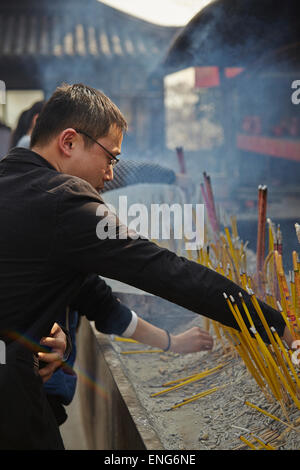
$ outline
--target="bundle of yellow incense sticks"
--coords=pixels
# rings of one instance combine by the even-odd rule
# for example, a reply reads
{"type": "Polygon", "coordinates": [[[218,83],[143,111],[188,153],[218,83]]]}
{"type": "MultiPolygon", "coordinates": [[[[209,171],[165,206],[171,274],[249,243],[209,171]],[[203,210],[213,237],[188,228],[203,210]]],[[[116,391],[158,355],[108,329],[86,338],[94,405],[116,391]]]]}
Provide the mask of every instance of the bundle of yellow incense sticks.
{"type": "Polygon", "coordinates": [[[270,341],[269,349],[256,330],[248,309],[241,295],[241,303],[250,325],[250,331],[245,323],[237,305],[231,295],[230,298],[224,293],[226,301],[240,329],[240,333],[234,333],[239,341],[234,344],[249,371],[265,394],[268,399],[271,393],[280,404],[284,413],[287,414],[286,407],[288,404],[287,392],[298,408],[300,408],[300,402],[297,396],[297,389],[300,383],[293,365],[285,348],[274,327],[269,327],[264,317],[258,302],[253,292],[249,289],[249,294],[254,307],[270,341]]]}
{"type": "MultiPolygon", "coordinates": [[[[269,347],[264,342],[261,336],[256,330],[249,310],[242,296],[237,299],[230,298],[230,292],[226,293],[226,302],[239,327],[240,331],[233,330],[204,317],[203,325],[206,330],[215,334],[216,340],[222,347],[223,354],[229,350],[233,354],[238,354],[244,362],[247,369],[261,389],[268,401],[277,400],[280,404],[283,411],[287,416],[287,409],[291,401],[300,408],[299,394],[300,386],[297,370],[291,359],[292,354],[285,343],[281,341],[277,331],[273,328],[269,327],[256,296],[280,312],[284,321],[295,339],[300,339],[300,264],[298,258],[298,254],[294,251],[292,255],[292,270],[288,283],[283,267],[282,246],[283,240],[280,226],[274,224],[270,218],[266,219],[266,198],[260,203],[259,222],[260,243],[257,248],[257,268],[259,272],[250,275],[247,263],[247,242],[243,242],[239,237],[238,233],[237,220],[235,216],[228,217],[223,209],[218,211],[212,194],[210,178],[205,173],[202,188],[207,190],[203,192],[210,223],[205,225],[205,235],[204,246],[194,252],[182,250],[188,258],[197,261],[240,285],[244,290],[248,291],[254,311],[262,324],[269,342],[269,347]],[[269,239],[264,243],[264,228],[267,221],[268,227],[267,234],[269,239]],[[264,259],[264,244],[267,248],[267,255],[264,259]]],[[[295,227],[297,236],[300,243],[300,225],[296,223],[295,227]]],[[[259,187],[258,199],[262,193],[263,188],[259,187]]],[[[188,379],[195,380],[195,374],[188,379]]]]}

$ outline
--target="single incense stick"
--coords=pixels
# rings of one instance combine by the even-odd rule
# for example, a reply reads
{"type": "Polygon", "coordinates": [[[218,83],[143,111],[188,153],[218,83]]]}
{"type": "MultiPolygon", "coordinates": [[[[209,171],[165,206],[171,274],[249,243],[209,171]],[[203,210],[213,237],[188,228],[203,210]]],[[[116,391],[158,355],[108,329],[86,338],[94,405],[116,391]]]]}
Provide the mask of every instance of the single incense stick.
{"type": "Polygon", "coordinates": [[[175,409],[201,398],[202,398],[220,389],[225,387],[227,385],[225,385],[221,387],[215,387],[200,393],[190,398],[188,398],[177,404],[171,407],[171,409],[175,409]]]}
{"type": "Polygon", "coordinates": [[[139,354],[156,353],[160,353],[164,352],[163,350],[159,349],[155,350],[155,349],[151,350],[143,350],[127,351],[123,351],[120,353],[124,355],[139,354]]]}

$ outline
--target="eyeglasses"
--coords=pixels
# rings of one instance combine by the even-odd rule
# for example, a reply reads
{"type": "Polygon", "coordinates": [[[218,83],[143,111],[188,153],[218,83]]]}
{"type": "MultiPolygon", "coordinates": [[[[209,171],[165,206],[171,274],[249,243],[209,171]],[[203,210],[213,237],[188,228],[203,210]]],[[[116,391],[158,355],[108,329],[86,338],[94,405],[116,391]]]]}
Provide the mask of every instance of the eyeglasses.
{"type": "Polygon", "coordinates": [[[74,129],[77,133],[81,134],[87,137],[102,148],[109,156],[110,158],[110,163],[112,166],[113,167],[118,163],[120,159],[113,155],[109,150],[96,140],[84,131],[78,129],[74,129]]]}

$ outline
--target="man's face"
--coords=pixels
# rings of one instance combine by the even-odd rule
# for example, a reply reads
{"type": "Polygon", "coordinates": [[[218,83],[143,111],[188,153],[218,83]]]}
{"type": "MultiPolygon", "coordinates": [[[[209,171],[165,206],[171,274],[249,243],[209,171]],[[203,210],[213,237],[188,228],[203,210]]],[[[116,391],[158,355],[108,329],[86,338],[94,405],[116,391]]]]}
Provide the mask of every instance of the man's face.
{"type": "MultiPolygon", "coordinates": [[[[113,180],[113,172],[112,159],[106,151],[96,143],[91,142],[92,146],[86,147],[84,143],[83,135],[78,132],[76,141],[77,141],[72,158],[72,172],[71,174],[79,177],[87,181],[99,192],[104,186],[104,182],[113,180]]],[[[97,141],[105,147],[112,155],[116,156],[120,154],[123,137],[122,131],[117,126],[113,125],[106,136],[98,138],[97,141]]]]}

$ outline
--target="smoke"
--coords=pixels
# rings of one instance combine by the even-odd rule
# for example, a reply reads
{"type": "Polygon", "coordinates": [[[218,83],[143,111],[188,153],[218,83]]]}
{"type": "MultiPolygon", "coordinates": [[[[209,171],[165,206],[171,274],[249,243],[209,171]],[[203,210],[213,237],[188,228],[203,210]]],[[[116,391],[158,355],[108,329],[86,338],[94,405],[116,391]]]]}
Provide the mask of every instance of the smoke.
{"type": "MultiPolygon", "coordinates": [[[[280,223],[284,236],[283,247],[286,261],[289,257],[292,249],[299,250],[293,226],[298,216],[300,172],[300,105],[294,104],[291,98],[293,92],[292,83],[299,80],[299,52],[300,4],[295,0],[280,1],[276,0],[224,0],[213,2],[197,15],[177,37],[164,61],[164,73],[169,74],[193,67],[218,66],[220,71],[220,87],[202,90],[198,109],[207,109],[211,106],[219,110],[219,114],[212,117],[211,121],[217,125],[219,116],[224,132],[224,144],[212,148],[209,152],[201,150],[201,143],[199,139],[198,151],[186,151],[187,170],[192,173],[195,182],[200,183],[202,171],[208,171],[211,175],[218,202],[222,203],[223,195],[231,201],[230,211],[249,219],[243,224],[243,233],[250,242],[250,247],[255,250],[256,244],[256,232],[248,220],[257,220],[257,188],[260,183],[268,186],[270,216],[274,222],[280,223]],[[232,79],[224,78],[225,67],[244,67],[244,72],[232,79]],[[291,147],[298,142],[298,152],[291,147]],[[257,145],[261,138],[263,144],[257,145]]],[[[175,144],[191,149],[191,140],[187,131],[185,141],[175,144]]],[[[199,117],[190,122],[190,131],[196,121],[200,122],[199,117]]],[[[183,96],[184,86],[177,92],[183,96]]],[[[186,109],[182,109],[182,114],[186,115],[186,109]]],[[[175,99],[180,102],[180,95],[175,99]]]]}

